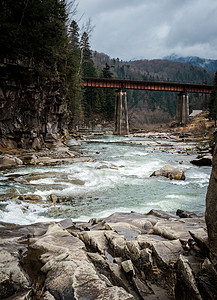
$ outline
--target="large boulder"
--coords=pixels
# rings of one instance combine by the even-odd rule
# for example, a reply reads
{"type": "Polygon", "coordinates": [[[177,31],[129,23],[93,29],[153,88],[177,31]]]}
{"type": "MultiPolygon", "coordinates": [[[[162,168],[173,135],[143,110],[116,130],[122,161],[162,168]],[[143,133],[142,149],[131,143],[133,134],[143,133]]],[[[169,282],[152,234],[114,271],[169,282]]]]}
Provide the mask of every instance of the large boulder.
{"type": "Polygon", "coordinates": [[[177,262],[176,266],[177,280],[175,288],[175,295],[177,300],[188,299],[202,300],[202,298],[198,289],[195,277],[192,270],[190,265],[188,259],[186,258],[182,255],[180,255],[179,259],[177,262]]]}
{"type": "Polygon", "coordinates": [[[30,279],[21,266],[19,260],[19,255],[17,249],[14,254],[13,251],[14,249],[10,251],[6,248],[1,248],[0,257],[0,299],[6,298],[13,295],[15,293],[19,291],[29,290],[30,286],[30,279]]]}
{"type": "Polygon", "coordinates": [[[199,166],[211,166],[212,164],[212,156],[210,155],[204,155],[206,156],[198,157],[196,159],[189,161],[193,164],[199,166]]]}
{"type": "Polygon", "coordinates": [[[21,165],[23,164],[23,161],[17,157],[12,155],[6,154],[1,156],[0,157],[0,167],[11,167],[21,165]]]}
{"type": "MultiPolygon", "coordinates": [[[[42,249],[45,253],[41,255],[41,260],[43,264],[41,271],[46,274],[45,285],[45,289],[56,299],[99,299],[133,299],[135,298],[121,287],[117,286],[113,286],[111,282],[106,277],[99,274],[95,268],[94,264],[89,259],[85,250],[85,244],[77,237],[73,236],[59,224],[51,224],[48,228],[47,232],[33,243],[32,246],[35,249],[42,249]]],[[[105,239],[103,233],[95,232],[89,236],[83,234],[82,239],[87,243],[98,250],[102,247],[105,239]],[[100,238],[98,245],[95,242],[98,237],[100,238]]]]}
{"type": "Polygon", "coordinates": [[[159,177],[162,176],[168,178],[172,180],[172,179],[179,180],[185,180],[185,176],[184,171],[182,168],[178,167],[174,167],[170,165],[166,165],[160,169],[153,172],[150,176],[150,177],[155,176],[159,177]]]}

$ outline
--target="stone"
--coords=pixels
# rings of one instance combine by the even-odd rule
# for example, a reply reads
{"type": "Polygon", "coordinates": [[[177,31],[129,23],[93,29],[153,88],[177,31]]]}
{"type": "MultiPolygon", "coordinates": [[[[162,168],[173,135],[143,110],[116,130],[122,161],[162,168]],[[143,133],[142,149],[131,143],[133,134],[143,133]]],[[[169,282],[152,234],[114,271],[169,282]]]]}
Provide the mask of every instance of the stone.
{"type": "Polygon", "coordinates": [[[18,199],[19,195],[20,197],[20,193],[16,188],[12,188],[10,189],[6,192],[4,194],[4,198],[9,200],[10,199],[18,199]]]}
{"type": "Polygon", "coordinates": [[[152,266],[154,258],[157,263],[158,267],[162,269],[162,270],[166,270],[169,268],[173,268],[174,265],[178,259],[179,255],[183,252],[182,244],[180,243],[179,239],[169,241],[166,239],[152,234],[150,235],[142,235],[138,236],[137,240],[141,249],[145,250],[146,251],[140,254],[144,256],[143,260],[147,265],[147,266],[151,264],[152,266]],[[151,249],[151,257],[150,254],[149,249],[151,249]]]}
{"type": "Polygon", "coordinates": [[[184,210],[179,209],[176,211],[176,215],[180,217],[181,218],[190,218],[197,217],[197,215],[195,213],[186,211],[184,210]]]}
{"type": "MultiPolygon", "coordinates": [[[[10,299],[24,299],[28,292],[34,292],[25,298],[27,299],[39,295],[43,300],[64,299],[150,299],[169,299],[174,296],[174,291],[187,299],[195,299],[195,291],[199,291],[203,299],[210,299],[207,295],[211,295],[209,287],[212,283],[209,279],[215,282],[216,272],[211,261],[202,258],[203,253],[193,249],[206,240],[205,222],[203,217],[197,217],[181,219],[175,215],[161,211],[151,211],[151,214],[142,215],[134,212],[128,213],[116,213],[106,218],[92,219],[88,222],[74,222],[69,218],[59,222],[41,223],[24,226],[10,225],[3,224],[0,230],[1,237],[0,242],[0,263],[10,262],[10,267],[20,260],[24,259],[25,270],[29,275],[32,281],[36,282],[35,286],[11,285],[8,274],[0,271],[0,286],[7,296],[11,290],[10,299]],[[39,282],[31,273],[32,269],[41,270],[40,276],[43,280],[37,289],[39,282]],[[187,252],[183,249],[184,241],[191,242],[194,248],[187,252]],[[129,237],[128,232],[134,231],[137,235],[129,237]],[[145,226],[153,228],[152,232],[147,232],[145,226]],[[27,269],[26,256],[29,260],[30,264],[27,269]],[[203,261],[202,274],[200,265],[203,261]],[[212,274],[208,279],[207,274],[212,274]],[[27,245],[29,249],[25,253],[27,245]],[[177,283],[175,281],[177,271],[177,283]],[[194,276],[198,280],[193,280],[194,276]]],[[[22,266],[17,269],[17,277],[22,279],[23,273],[22,266]]]]}
{"type": "MultiPolygon", "coordinates": [[[[143,281],[142,281],[137,277],[135,275],[132,279],[133,284],[136,288],[136,289],[138,292],[142,300],[143,299],[149,299],[150,296],[150,300],[152,298],[151,295],[152,294],[153,294],[153,290],[143,281]]],[[[157,297],[154,299],[161,299],[157,297]]],[[[156,297],[155,296],[156,295],[152,295],[152,296],[156,297]]],[[[168,299],[167,297],[166,299],[168,299]]],[[[161,295],[162,297],[162,294],[161,295]]]]}
{"type": "Polygon", "coordinates": [[[209,256],[208,239],[207,229],[206,231],[205,228],[197,228],[199,229],[194,229],[189,231],[190,234],[194,240],[197,244],[201,251],[203,252],[204,256],[209,256]]]}
{"type": "Polygon", "coordinates": [[[6,154],[5,155],[1,155],[0,158],[0,167],[11,167],[18,166],[23,164],[23,161],[17,157],[12,155],[6,154]]]}
{"type": "Polygon", "coordinates": [[[68,140],[64,143],[69,147],[74,146],[80,146],[81,144],[82,143],[78,140],[74,138],[72,138],[68,140]]]}
{"type": "Polygon", "coordinates": [[[137,227],[129,223],[125,222],[119,222],[113,223],[107,222],[110,228],[121,235],[123,235],[126,240],[131,240],[138,236],[142,231],[137,227]]]}
{"type": "Polygon", "coordinates": [[[203,219],[203,218],[192,218],[188,219],[185,219],[184,223],[179,221],[183,219],[178,220],[174,219],[166,220],[160,220],[155,224],[154,229],[154,233],[163,237],[170,240],[180,239],[183,241],[188,241],[188,239],[192,237],[191,236],[189,232],[190,231],[200,228],[205,225],[203,219]]]}
{"type": "Polygon", "coordinates": [[[160,177],[162,176],[168,178],[172,180],[172,179],[177,180],[185,180],[185,176],[184,171],[182,168],[178,167],[174,167],[170,165],[166,165],[160,169],[153,172],[150,176],[150,177],[155,176],[160,177]]]}
{"type": "Polygon", "coordinates": [[[49,200],[54,204],[58,203],[59,201],[56,195],[52,194],[49,196],[49,200]]]}
{"type": "Polygon", "coordinates": [[[135,275],[135,271],[131,260],[125,260],[127,261],[123,261],[121,264],[121,266],[124,271],[128,276],[133,277],[135,275]]]}
{"type": "Polygon", "coordinates": [[[7,298],[7,300],[28,300],[33,298],[33,294],[31,289],[25,289],[25,290],[21,292],[17,292],[10,297],[7,298]]]}
{"type": "Polygon", "coordinates": [[[202,271],[206,273],[209,276],[213,278],[212,282],[213,280],[217,285],[217,271],[215,270],[213,265],[208,258],[206,258],[203,263],[202,266],[202,271]]]}
{"type": "Polygon", "coordinates": [[[211,155],[207,155],[200,158],[196,158],[196,159],[190,161],[190,163],[191,163],[198,166],[211,166],[212,164],[212,157],[211,155]]]}
{"type": "Polygon", "coordinates": [[[102,230],[95,230],[93,231],[84,231],[78,234],[80,238],[85,244],[88,248],[101,253],[102,254],[103,254],[106,248],[106,241],[105,232],[102,230]]]}
{"type": "Polygon", "coordinates": [[[167,220],[171,218],[175,218],[177,217],[173,214],[172,213],[166,212],[160,210],[156,210],[152,209],[153,210],[149,211],[147,215],[152,215],[150,216],[158,217],[156,218],[151,219],[151,221],[154,225],[158,222],[156,221],[159,221],[159,218],[163,219],[167,219],[167,220]],[[154,224],[153,222],[152,220],[154,220],[154,224]]]}
{"type": "Polygon", "coordinates": [[[26,195],[21,195],[19,196],[19,200],[21,200],[34,203],[35,202],[42,202],[42,197],[39,195],[32,194],[28,194],[26,195]]]}
{"type": "Polygon", "coordinates": [[[154,217],[146,215],[133,212],[129,213],[115,213],[105,219],[107,224],[109,225],[110,223],[114,225],[115,227],[115,223],[126,224],[125,227],[129,229],[130,229],[130,225],[132,225],[131,229],[133,229],[137,228],[136,230],[137,232],[140,231],[143,233],[145,233],[152,229],[154,224],[158,221],[158,219],[154,217]]]}
{"type": "Polygon", "coordinates": [[[202,300],[202,298],[198,289],[196,281],[193,272],[187,259],[182,255],[180,255],[178,262],[177,260],[176,270],[177,274],[176,278],[177,278],[175,289],[175,295],[177,300],[190,299],[198,300],[202,300]]]}
{"type": "Polygon", "coordinates": [[[15,292],[16,291],[15,288],[11,282],[10,277],[2,272],[0,274],[0,297],[1,299],[6,298],[13,295],[15,292]]]}
{"type": "Polygon", "coordinates": [[[125,257],[126,245],[126,240],[125,240],[123,235],[119,235],[119,234],[113,231],[105,231],[105,236],[107,240],[109,249],[110,249],[113,256],[114,257],[125,257]]]}
{"type": "Polygon", "coordinates": [[[133,261],[137,261],[139,260],[141,256],[141,252],[139,244],[137,240],[133,240],[131,241],[127,241],[126,244],[128,250],[128,254],[132,260],[133,261]]]}
{"type": "Polygon", "coordinates": [[[26,165],[30,164],[34,164],[34,160],[38,159],[37,158],[35,154],[26,154],[28,155],[24,155],[21,157],[24,164],[26,165]]]}
{"type": "Polygon", "coordinates": [[[51,164],[56,160],[49,157],[39,157],[35,159],[33,159],[31,160],[31,164],[40,165],[46,165],[51,164]]]}
{"type": "Polygon", "coordinates": [[[189,233],[187,231],[186,233],[185,226],[181,223],[179,223],[175,221],[171,222],[172,221],[161,220],[163,221],[158,221],[154,227],[154,234],[156,234],[162,236],[167,239],[171,240],[175,240],[181,237],[183,239],[189,239],[190,237],[189,233]]]}
{"type": "Polygon", "coordinates": [[[41,270],[46,273],[45,287],[47,291],[54,296],[55,299],[74,299],[72,298],[81,299],[88,299],[92,300],[99,299],[135,299],[121,287],[108,285],[108,279],[102,276],[99,276],[95,269],[93,264],[90,261],[85,251],[84,243],[82,241],[68,233],[60,224],[51,224],[48,228],[47,232],[31,246],[45,250],[47,252],[40,257],[44,265],[41,270]]]}
{"type": "Polygon", "coordinates": [[[85,181],[79,179],[73,178],[74,179],[69,179],[68,181],[73,184],[78,185],[85,185],[85,181]]]}
{"type": "Polygon", "coordinates": [[[1,248],[0,257],[0,297],[1,299],[6,298],[13,295],[14,293],[18,291],[23,290],[30,288],[30,280],[28,276],[22,268],[20,264],[18,251],[15,255],[9,252],[7,249],[1,248]]]}
{"type": "Polygon", "coordinates": [[[40,298],[42,300],[54,300],[56,299],[52,296],[50,292],[46,291],[40,298]]]}
{"type": "Polygon", "coordinates": [[[157,260],[157,264],[160,269],[163,270],[167,271],[169,268],[173,268],[178,259],[180,254],[183,253],[183,249],[181,244],[179,240],[178,239],[172,241],[152,242],[152,246],[153,256],[157,260]]]}

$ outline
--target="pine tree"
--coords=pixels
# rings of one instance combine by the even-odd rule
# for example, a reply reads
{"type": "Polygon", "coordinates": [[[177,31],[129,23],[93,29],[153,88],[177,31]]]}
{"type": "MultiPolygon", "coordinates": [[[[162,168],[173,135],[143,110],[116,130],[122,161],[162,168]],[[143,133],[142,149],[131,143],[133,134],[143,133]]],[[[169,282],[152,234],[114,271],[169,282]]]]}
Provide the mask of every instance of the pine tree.
{"type": "Polygon", "coordinates": [[[67,17],[66,10],[66,5],[64,0],[42,0],[44,1],[36,0],[2,0],[0,3],[0,42],[1,40],[0,51],[1,55],[13,57],[23,56],[46,62],[48,64],[52,64],[56,58],[60,56],[63,51],[66,39],[65,29],[65,25],[67,17]]]}
{"type": "MultiPolygon", "coordinates": [[[[111,120],[112,120],[114,116],[115,100],[115,93],[114,89],[104,89],[105,104],[104,109],[104,113],[105,117],[111,120]]],[[[106,62],[106,64],[102,71],[102,74],[104,78],[112,78],[112,72],[110,71],[110,67],[106,62]]]]}
{"type": "Polygon", "coordinates": [[[76,119],[80,116],[82,111],[81,107],[82,91],[81,84],[81,80],[78,75],[79,71],[80,64],[81,52],[79,42],[79,27],[76,21],[74,20],[70,23],[68,36],[69,42],[68,48],[67,67],[68,89],[68,100],[69,112],[71,117],[71,121],[72,125],[76,122],[76,119]]]}
{"type": "MultiPolygon", "coordinates": [[[[94,65],[94,63],[92,59],[92,53],[90,49],[89,38],[88,33],[85,31],[82,35],[80,43],[81,51],[81,65],[82,77],[96,77],[96,69],[94,65]]],[[[94,110],[95,100],[96,102],[97,90],[94,88],[90,88],[86,87],[85,89],[84,87],[83,101],[83,105],[85,112],[85,116],[89,118],[90,117],[91,117],[94,110]]]]}
{"type": "Polygon", "coordinates": [[[82,73],[83,77],[95,77],[96,75],[96,71],[93,60],[92,59],[92,53],[90,49],[89,38],[88,34],[85,31],[82,35],[80,45],[81,49],[82,63],[82,73]]]}
{"type": "MultiPolygon", "coordinates": [[[[80,115],[81,107],[82,90],[80,84],[80,80],[78,75],[80,66],[81,54],[79,36],[79,28],[76,22],[72,21],[67,31],[67,25],[68,15],[66,11],[66,0],[0,0],[0,58],[6,58],[15,60],[19,59],[20,61],[25,60],[33,62],[35,75],[39,78],[38,83],[42,89],[45,82],[49,85],[50,79],[54,84],[54,79],[56,80],[55,89],[57,89],[61,99],[66,99],[71,115],[74,119],[76,115],[80,115]]],[[[17,68],[17,81],[26,83],[30,78],[28,72],[21,73],[17,68]]],[[[16,76],[12,72],[11,77],[16,76]]]]}
{"type": "Polygon", "coordinates": [[[112,72],[110,70],[110,66],[106,63],[105,67],[103,69],[102,73],[104,78],[112,78],[112,72]]]}

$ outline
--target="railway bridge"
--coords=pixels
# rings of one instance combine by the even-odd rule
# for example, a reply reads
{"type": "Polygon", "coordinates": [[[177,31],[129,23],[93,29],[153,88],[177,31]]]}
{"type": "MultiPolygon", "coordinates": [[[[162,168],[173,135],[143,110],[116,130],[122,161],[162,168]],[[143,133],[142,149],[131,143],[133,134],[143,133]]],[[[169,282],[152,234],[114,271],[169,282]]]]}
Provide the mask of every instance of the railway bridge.
{"type": "Polygon", "coordinates": [[[114,134],[119,135],[125,135],[129,134],[128,112],[127,107],[127,101],[126,90],[129,89],[146,90],[155,91],[159,91],[178,92],[177,98],[176,113],[176,119],[178,123],[183,124],[187,122],[189,115],[189,93],[195,93],[210,94],[212,90],[212,85],[202,84],[183,83],[173,82],[151,81],[125,80],[123,79],[105,78],[83,78],[83,87],[109,88],[116,88],[115,99],[115,127],[114,134]]]}

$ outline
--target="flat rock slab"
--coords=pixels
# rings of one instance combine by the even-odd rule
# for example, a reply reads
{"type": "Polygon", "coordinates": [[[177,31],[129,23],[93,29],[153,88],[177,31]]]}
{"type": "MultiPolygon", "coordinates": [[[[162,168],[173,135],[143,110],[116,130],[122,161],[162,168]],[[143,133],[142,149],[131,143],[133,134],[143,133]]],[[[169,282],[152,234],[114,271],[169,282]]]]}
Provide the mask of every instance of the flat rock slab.
{"type": "Polygon", "coordinates": [[[47,300],[62,299],[100,300],[109,299],[171,299],[170,295],[174,296],[175,285],[177,291],[184,291],[187,284],[189,294],[201,296],[197,292],[197,282],[191,281],[191,276],[186,278],[190,273],[194,275],[202,261],[201,257],[189,255],[183,248],[184,242],[195,239],[197,248],[206,245],[206,235],[204,218],[195,217],[182,219],[173,214],[153,210],[145,215],[137,213],[116,213],[106,218],[98,219],[92,219],[88,222],[81,223],[66,219],[60,222],[40,223],[27,226],[20,226],[3,224],[0,228],[1,241],[0,264],[0,296],[12,297],[16,295],[28,295],[28,299],[35,299],[35,290],[40,294],[41,299],[47,300]],[[26,256],[36,269],[36,262],[40,262],[39,267],[40,277],[33,277],[24,263],[24,268],[20,263],[26,256]],[[179,260],[179,271],[181,276],[185,276],[185,281],[175,281],[176,266],[179,260]],[[43,281],[38,285],[33,285],[34,280],[38,283],[39,278],[43,281]],[[183,252],[189,261],[183,261],[182,257],[183,252]],[[194,266],[193,272],[190,265],[194,266]],[[33,257],[36,252],[37,258],[33,257]]]}
{"type": "MultiPolygon", "coordinates": [[[[42,271],[48,274],[45,281],[45,285],[47,289],[55,298],[60,296],[62,299],[75,297],[77,299],[111,299],[110,297],[114,297],[113,299],[133,299],[133,296],[126,292],[123,288],[115,286],[107,286],[106,282],[99,277],[94,266],[90,261],[87,255],[85,245],[79,238],[73,236],[59,224],[54,224],[49,226],[47,232],[40,238],[32,244],[32,248],[40,248],[47,252],[41,256],[41,259],[44,264],[42,271]]],[[[88,236],[84,234],[81,238],[93,241],[94,237],[103,239],[103,233],[94,232],[88,236]]],[[[96,249],[100,248],[98,245],[96,249]]]]}
{"type": "Polygon", "coordinates": [[[204,218],[198,218],[194,219],[190,218],[191,219],[185,219],[183,222],[183,219],[179,220],[161,220],[156,223],[153,229],[155,234],[165,237],[167,239],[171,240],[180,239],[184,241],[187,241],[191,236],[189,232],[191,230],[197,229],[203,227],[203,224],[205,228],[205,224],[203,222],[204,218]]]}

